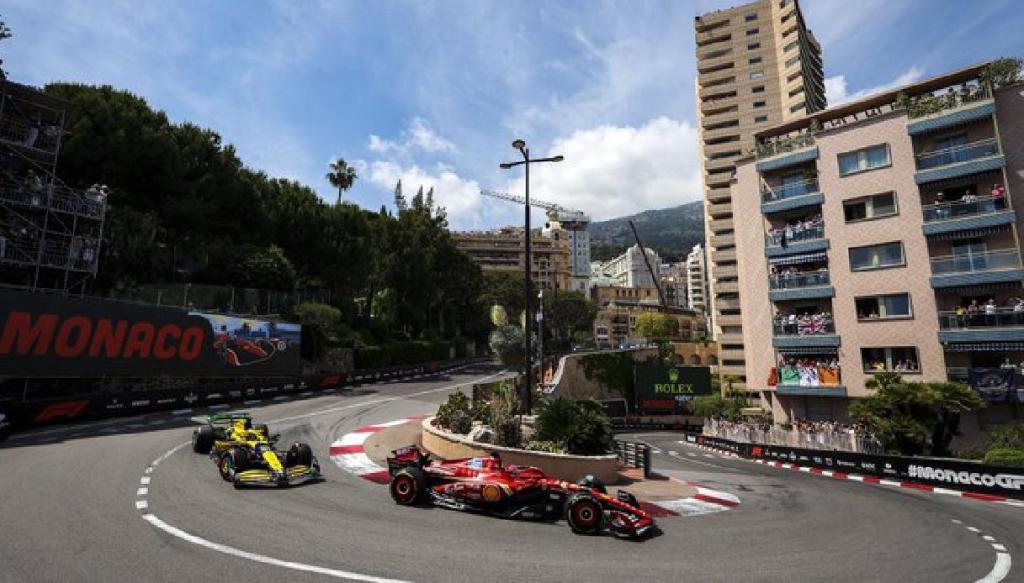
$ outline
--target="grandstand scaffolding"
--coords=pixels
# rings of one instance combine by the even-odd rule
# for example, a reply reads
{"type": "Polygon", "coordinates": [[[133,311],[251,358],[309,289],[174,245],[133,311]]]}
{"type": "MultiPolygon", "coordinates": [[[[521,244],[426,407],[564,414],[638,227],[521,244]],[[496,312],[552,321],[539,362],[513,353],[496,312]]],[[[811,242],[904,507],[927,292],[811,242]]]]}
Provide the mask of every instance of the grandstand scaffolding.
{"type": "Polygon", "coordinates": [[[97,272],[106,211],[106,191],[91,187],[87,190],[72,188],[55,175],[71,104],[31,87],[0,79],[0,286],[77,295],[84,295],[97,272]]]}

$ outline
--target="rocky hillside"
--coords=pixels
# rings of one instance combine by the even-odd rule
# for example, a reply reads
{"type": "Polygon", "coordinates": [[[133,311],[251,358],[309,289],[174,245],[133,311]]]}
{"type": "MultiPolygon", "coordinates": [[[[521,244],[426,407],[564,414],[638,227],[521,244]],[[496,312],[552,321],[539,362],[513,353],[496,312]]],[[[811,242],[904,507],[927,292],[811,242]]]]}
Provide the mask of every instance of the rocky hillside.
{"type": "Polygon", "coordinates": [[[702,205],[699,201],[670,208],[644,211],[636,215],[591,223],[590,234],[592,245],[592,259],[597,260],[609,259],[621,253],[636,242],[626,220],[632,219],[636,225],[642,240],[645,245],[656,250],[664,261],[682,261],[693,246],[704,241],[704,231],[702,205]]]}

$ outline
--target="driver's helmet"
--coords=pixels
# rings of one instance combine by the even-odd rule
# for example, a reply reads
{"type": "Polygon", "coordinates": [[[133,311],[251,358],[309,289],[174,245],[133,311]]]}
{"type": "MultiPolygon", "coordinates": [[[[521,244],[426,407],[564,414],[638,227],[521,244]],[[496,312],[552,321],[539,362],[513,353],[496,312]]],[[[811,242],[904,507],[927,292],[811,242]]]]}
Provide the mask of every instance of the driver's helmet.
{"type": "Polygon", "coordinates": [[[607,494],[606,488],[602,481],[592,475],[587,475],[578,482],[578,485],[606,494],[607,494]]]}

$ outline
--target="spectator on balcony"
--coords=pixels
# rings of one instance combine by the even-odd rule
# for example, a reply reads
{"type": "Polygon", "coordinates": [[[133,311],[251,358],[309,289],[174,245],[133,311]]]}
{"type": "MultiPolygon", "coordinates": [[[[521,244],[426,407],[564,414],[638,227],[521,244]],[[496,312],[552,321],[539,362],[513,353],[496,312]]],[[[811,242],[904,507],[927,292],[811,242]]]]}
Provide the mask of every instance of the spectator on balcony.
{"type": "Polygon", "coordinates": [[[960,202],[967,203],[975,203],[978,201],[978,197],[974,193],[970,191],[966,191],[962,197],[960,202]]]}
{"type": "Polygon", "coordinates": [[[42,180],[35,172],[33,169],[29,169],[25,176],[24,185],[29,191],[31,203],[34,206],[38,206],[42,203],[41,193],[44,187],[42,180]]]}
{"type": "Polygon", "coordinates": [[[1006,188],[1000,183],[995,183],[991,190],[991,195],[995,209],[998,210],[1005,208],[1005,200],[1006,188]]]}
{"type": "Polygon", "coordinates": [[[949,204],[946,200],[943,191],[938,191],[935,196],[934,209],[935,207],[936,217],[940,219],[948,217],[950,213],[949,204]]]}
{"type": "Polygon", "coordinates": [[[1005,369],[1013,369],[1018,368],[1011,361],[1008,357],[1006,357],[1000,367],[1000,368],[1005,369]]]}
{"type": "Polygon", "coordinates": [[[88,200],[94,202],[99,202],[101,194],[100,187],[98,183],[94,183],[85,191],[85,195],[88,200]]]}

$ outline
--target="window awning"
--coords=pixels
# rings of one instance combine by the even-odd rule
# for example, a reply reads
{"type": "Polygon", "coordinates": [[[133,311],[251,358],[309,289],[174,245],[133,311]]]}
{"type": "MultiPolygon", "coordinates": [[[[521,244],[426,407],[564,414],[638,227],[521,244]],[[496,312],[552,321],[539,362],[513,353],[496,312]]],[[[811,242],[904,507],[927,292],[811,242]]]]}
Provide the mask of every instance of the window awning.
{"type": "Polygon", "coordinates": [[[945,344],[944,349],[949,352],[967,352],[990,351],[1019,351],[1024,350],[1024,342],[994,342],[990,343],[953,343],[945,344]]]}
{"type": "Polygon", "coordinates": [[[828,257],[825,251],[805,254],[769,258],[769,263],[775,265],[783,265],[804,263],[824,260],[828,257]]]}
{"type": "Polygon", "coordinates": [[[968,186],[976,184],[978,180],[986,176],[997,172],[1001,172],[1001,169],[994,169],[985,171],[963,175],[939,181],[929,182],[928,187],[929,190],[948,188],[952,188],[962,186],[968,186]]]}
{"type": "Polygon", "coordinates": [[[939,233],[928,235],[929,240],[951,240],[975,238],[997,233],[1004,232],[1009,230],[1009,225],[995,225],[997,226],[982,227],[978,228],[939,233]]]}
{"type": "Polygon", "coordinates": [[[1022,287],[1022,283],[1017,280],[1012,282],[995,282],[983,284],[977,284],[966,286],[961,286],[942,288],[942,292],[976,295],[986,292],[992,292],[1000,290],[1015,289],[1022,287]]]}
{"type": "Polygon", "coordinates": [[[779,347],[777,350],[779,354],[788,356],[799,355],[834,355],[838,353],[837,347],[779,347]]]}

